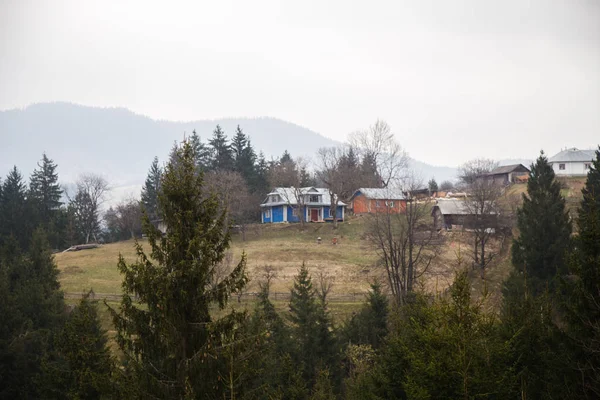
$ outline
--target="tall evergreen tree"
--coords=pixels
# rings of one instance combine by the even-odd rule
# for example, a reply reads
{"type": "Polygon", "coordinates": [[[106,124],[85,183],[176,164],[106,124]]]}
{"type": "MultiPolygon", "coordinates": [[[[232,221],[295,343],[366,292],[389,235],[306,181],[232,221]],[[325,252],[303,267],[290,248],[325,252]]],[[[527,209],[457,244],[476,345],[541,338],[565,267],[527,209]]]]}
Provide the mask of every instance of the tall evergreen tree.
{"type": "Polygon", "coordinates": [[[569,370],[560,348],[560,343],[565,339],[552,321],[554,312],[550,292],[546,290],[534,296],[528,284],[529,278],[514,270],[505,283],[503,289],[503,301],[501,311],[501,336],[508,346],[506,353],[508,358],[504,364],[506,371],[514,375],[513,379],[507,382],[507,388],[512,392],[514,397],[538,399],[555,398],[569,398],[566,392],[571,389],[570,384],[573,371],[569,370]]]}
{"type": "Polygon", "coordinates": [[[317,370],[330,360],[332,352],[335,352],[331,330],[331,322],[326,312],[325,303],[317,301],[315,289],[313,288],[312,279],[304,262],[294,280],[294,284],[291,293],[289,319],[292,325],[291,335],[296,345],[294,352],[296,361],[303,372],[303,376],[311,388],[315,381],[317,370]]]}
{"type": "Polygon", "coordinates": [[[371,285],[370,291],[368,292],[366,302],[358,313],[352,316],[347,323],[343,332],[344,340],[347,344],[362,345],[369,345],[374,349],[380,348],[387,334],[388,305],[388,301],[381,289],[381,284],[376,282],[371,285]]]}
{"type": "Polygon", "coordinates": [[[265,158],[264,153],[260,152],[255,166],[255,178],[250,186],[251,192],[263,196],[267,194],[270,190],[269,179],[269,165],[265,158]]]}
{"type": "Polygon", "coordinates": [[[27,189],[21,174],[15,165],[6,178],[2,186],[2,201],[0,204],[0,239],[3,237],[13,236],[18,242],[20,248],[25,249],[28,247],[35,221],[32,220],[32,215],[27,213],[29,204],[27,201],[26,192],[27,189]]]}
{"type": "Polygon", "coordinates": [[[147,213],[151,220],[159,219],[158,206],[158,195],[160,188],[160,184],[162,173],[162,169],[160,168],[158,158],[154,157],[144,185],[142,188],[141,199],[143,205],[147,213]]]}
{"type": "Polygon", "coordinates": [[[15,239],[10,238],[0,250],[0,285],[3,289],[2,299],[3,321],[0,331],[0,398],[43,398],[43,393],[36,381],[36,377],[41,371],[41,357],[52,350],[49,339],[53,331],[59,329],[64,321],[64,302],[58,279],[58,272],[45,235],[42,229],[38,229],[34,232],[28,252],[21,252],[15,239]]]}
{"type": "Polygon", "coordinates": [[[138,261],[130,265],[121,256],[117,267],[124,275],[123,289],[124,294],[119,311],[111,310],[117,333],[117,341],[140,385],[140,396],[158,398],[220,398],[227,390],[221,377],[230,373],[222,368],[227,364],[224,352],[237,323],[242,325],[245,314],[232,312],[217,319],[211,315],[211,307],[224,310],[232,293],[242,289],[247,281],[245,274],[246,259],[244,255],[231,272],[219,280],[217,274],[230,242],[229,228],[225,226],[226,214],[219,208],[218,199],[213,195],[207,197],[203,187],[203,174],[195,167],[193,150],[187,141],[176,151],[177,162],[168,164],[165,170],[159,195],[159,210],[168,228],[164,238],[145,216],[144,227],[152,253],[146,254],[140,243],[136,244],[138,261]],[[138,297],[139,305],[133,303],[133,295],[138,297]]]}
{"type": "Polygon", "coordinates": [[[432,178],[428,183],[428,188],[430,193],[433,193],[438,191],[438,185],[435,179],[436,178],[432,178]]]}
{"type": "Polygon", "coordinates": [[[565,280],[565,300],[566,316],[569,323],[567,331],[574,351],[569,354],[571,368],[577,372],[577,385],[579,398],[600,398],[600,330],[600,147],[596,152],[596,157],[588,173],[585,186],[582,190],[583,197],[578,212],[577,225],[578,231],[573,252],[569,259],[570,279],[565,280]]]}
{"type": "Polygon", "coordinates": [[[34,170],[30,179],[28,198],[33,217],[38,217],[34,225],[41,224],[47,232],[48,239],[54,249],[64,247],[63,239],[65,234],[64,229],[64,210],[61,210],[63,190],[58,182],[57,165],[44,153],[41,161],[38,165],[38,169],[34,170]]]}
{"type": "Polygon", "coordinates": [[[256,174],[255,168],[256,158],[256,154],[251,145],[249,138],[243,132],[238,124],[235,135],[232,140],[232,147],[235,160],[235,170],[240,173],[250,187],[251,186],[256,174]]]}
{"type": "Polygon", "coordinates": [[[284,150],[284,152],[280,158],[279,161],[281,164],[289,162],[293,162],[293,160],[290,154],[287,150],[284,150]]]}
{"type": "Polygon", "coordinates": [[[201,140],[201,139],[194,129],[192,136],[190,138],[190,143],[194,151],[195,165],[200,169],[204,171],[210,169],[210,162],[211,152],[209,148],[201,140]]]}
{"type": "Polygon", "coordinates": [[[218,124],[213,132],[213,136],[209,143],[212,149],[212,154],[213,158],[212,163],[212,168],[216,170],[223,170],[228,171],[234,169],[234,161],[232,148],[224,132],[218,124]]]}
{"type": "Polygon", "coordinates": [[[43,359],[43,373],[38,383],[46,389],[45,398],[70,399],[102,399],[116,396],[116,391],[113,382],[115,365],[110,353],[106,331],[101,327],[96,301],[90,299],[92,292],[88,292],[71,312],[63,328],[54,335],[54,340],[55,351],[43,359]]]}
{"type": "Polygon", "coordinates": [[[565,209],[565,201],[560,192],[560,184],[556,181],[554,172],[543,151],[531,168],[530,177],[527,184],[527,195],[523,194],[523,204],[517,213],[517,224],[519,231],[519,237],[513,241],[512,252],[512,261],[517,270],[526,274],[529,287],[534,295],[541,292],[546,287],[546,283],[550,281],[558,274],[566,273],[565,255],[570,243],[571,227],[568,213],[565,209]]]}
{"type": "Polygon", "coordinates": [[[30,178],[29,197],[34,203],[40,215],[43,226],[47,228],[55,218],[55,214],[62,204],[61,199],[63,191],[58,182],[57,165],[44,153],[41,161],[38,165],[38,169],[34,170],[30,178]]]}

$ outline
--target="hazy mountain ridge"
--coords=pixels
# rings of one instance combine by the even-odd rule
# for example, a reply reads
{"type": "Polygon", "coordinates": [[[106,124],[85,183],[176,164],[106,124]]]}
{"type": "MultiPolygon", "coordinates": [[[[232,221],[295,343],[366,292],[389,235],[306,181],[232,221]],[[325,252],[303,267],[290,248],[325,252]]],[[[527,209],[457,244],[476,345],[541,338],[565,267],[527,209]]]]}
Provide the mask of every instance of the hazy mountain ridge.
{"type": "MultiPolygon", "coordinates": [[[[218,123],[231,138],[238,124],[250,138],[256,151],[262,150],[267,158],[277,157],[287,150],[295,157],[302,156],[314,159],[317,148],[340,144],[307,128],[271,117],[251,118],[231,118],[178,122],[152,119],[123,108],[104,108],[83,106],[69,103],[56,102],[31,105],[23,109],[0,111],[0,133],[3,144],[0,149],[0,176],[4,176],[13,165],[17,165],[25,176],[29,175],[44,151],[58,163],[61,182],[74,181],[78,175],[85,172],[94,172],[103,174],[115,188],[133,188],[134,192],[142,184],[153,157],[157,156],[164,162],[175,141],[180,141],[194,130],[206,141],[212,136],[212,132],[218,123]]],[[[413,159],[410,166],[426,181],[433,176],[439,181],[456,178],[456,168],[430,165],[413,159]]]]}

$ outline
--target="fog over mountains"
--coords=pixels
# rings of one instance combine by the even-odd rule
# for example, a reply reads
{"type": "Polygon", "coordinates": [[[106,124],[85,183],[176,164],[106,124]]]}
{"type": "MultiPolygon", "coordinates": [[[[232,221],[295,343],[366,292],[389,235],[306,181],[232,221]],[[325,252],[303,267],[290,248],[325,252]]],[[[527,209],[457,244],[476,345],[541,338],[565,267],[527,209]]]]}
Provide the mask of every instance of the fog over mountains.
{"type": "MultiPolygon", "coordinates": [[[[317,149],[324,146],[333,146],[339,143],[307,128],[275,118],[233,118],[179,122],[154,120],[122,108],[99,108],[59,102],[32,105],[24,109],[0,111],[0,135],[2,142],[0,149],[0,176],[4,177],[10,168],[15,164],[27,178],[44,152],[57,163],[60,180],[66,184],[75,180],[79,174],[87,172],[99,173],[109,180],[115,190],[113,196],[119,197],[124,193],[136,195],[145,178],[153,157],[157,156],[164,162],[175,140],[179,141],[194,130],[206,141],[211,137],[214,128],[218,123],[230,137],[238,124],[251,138],[252,143],[257,152],[262,150],[267,158],[278,157],[287,149],[294,157],[301,156],[314,159],[317,149]]],[[[439,181],[456,178],[456,168],[432,165],[412,159],[412,166],[426,181],[433,176],[439,181]]]]}

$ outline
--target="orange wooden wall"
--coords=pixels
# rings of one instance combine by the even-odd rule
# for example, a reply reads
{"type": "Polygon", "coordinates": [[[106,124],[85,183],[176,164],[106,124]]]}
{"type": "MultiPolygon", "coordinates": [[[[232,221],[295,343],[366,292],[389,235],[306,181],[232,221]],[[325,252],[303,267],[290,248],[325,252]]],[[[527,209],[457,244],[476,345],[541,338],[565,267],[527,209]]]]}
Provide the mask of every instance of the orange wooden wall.
{"type": "Polygon", "coordinates": [[[388,209],[392,213],[397,213],[404,212],[406,208],[406,200],[392,200],[394,203],[394,207],[387,207],[385,202],[390,200],[379,200],[379,207],[377,207],[377,200],[373,199],[368,199],[362,194],[353,198],[353,212],[356,214],[374,213],[381,212],[387,212],[388,209]]]}

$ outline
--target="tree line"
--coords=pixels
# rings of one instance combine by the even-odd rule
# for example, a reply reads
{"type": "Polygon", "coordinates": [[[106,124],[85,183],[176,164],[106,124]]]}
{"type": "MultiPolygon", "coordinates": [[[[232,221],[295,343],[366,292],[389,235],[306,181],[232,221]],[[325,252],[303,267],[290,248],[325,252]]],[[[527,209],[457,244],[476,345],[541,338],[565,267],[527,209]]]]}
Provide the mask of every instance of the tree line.
{"type": "MultiPolygon", "coordinates": [[[[188,138],[193,150],[195,168],[205,174],[206,192],[217,193],[232,222],[244,229],[246,224],[260,220],[260,204],[271,189],[278,186],[299,188],[310,186],[321,186],[330,189],[332,202],[347,201],[358,187],[384,187],[396,180],[407,161],[406,154],[394,139],[389,126],[383,121],[378,121],[368,129],[351,134],[349,142],[341,146],[319,149],[313,161],[300,157],[295,158],[286,150],[280,157],[268,159],[253,147],[249,136],[239,126],[230,140],[220,126],[216,127],[211,138],[204,142],[195,131],[188,138]]],[[[22,249],[27,249],[31,235],[38,226],[46,231],[52,249],[61,250],[77,244],[96,242],[112,242],[142,236],[142,208],[153,221],[161,219],[158,209],[158,197],[163,167],[156,156],[153,160],[139,198],[130,196],[107,208],[105,204],[111,187],[108,181],[98,173],[81,174],[72,185],[60,185],[57,163],[45,153],[27,182],[16,166],[0,182],[0,242],[13,235],[22,249]]],[[[168,162],[172,162],[177,147],[175,143],[168,162]]]]}
{"type": "Polygon", "coordinates": [[[168,228],[165,236],[157,230],[146,212],[141,220],[149,245],[136,244],[138,259],[131,263],[120,257],[117,265],[123,276],[123,298],[118,306],[101,305],[110,309],[118,352],[111,352],[98,318],[98,304],[88,295],[70,311],[65,306],[44,227],[36,227],[25,250],[13,235],[3,241],[0,254],[0,311],[4,320],[0,330],[0,398],[93,398],[366,399],[470,399],[474,398],[593,399],[600,395],[600,183],[600,148],[590,169],[576,219],[571,221],[552,169],[543,153],[535,162],[517,218],[518,233],[512,245],[512,273],[504,283],[501,309],[490,309],[485,293],[475,297],[462,255],[457,253],[455,280],[448,291],[427,296],[414,285],[387,297],[385,288],[394,282],[373,282],[364,305],[345,322],[334,324],[328,309],[328,297],[332,283],[326,274],[314,274],[300,261],[286,311],[277,310],[268,297],[273,270],[265,267],[259,299],[249,310],[231,308],[230,299],[247,285],[246,254],[222,270],[229,243],[231,221],[216,192],[207,192],[207,173],[198,169],[191,139],[175,149],[159,180],[157,209],[168,228]]]}

